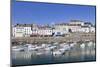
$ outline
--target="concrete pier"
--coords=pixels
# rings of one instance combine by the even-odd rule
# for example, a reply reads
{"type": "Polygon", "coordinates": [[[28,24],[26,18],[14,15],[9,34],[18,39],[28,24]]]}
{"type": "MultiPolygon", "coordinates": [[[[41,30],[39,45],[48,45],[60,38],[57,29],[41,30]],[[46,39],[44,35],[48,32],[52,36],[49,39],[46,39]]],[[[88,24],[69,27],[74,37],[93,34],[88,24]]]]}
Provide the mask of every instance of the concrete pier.
{"type": "Polygon", "coordinates": [[[96,38],[95,33],[71,33],[63,37],[61,36],[53,37],[55,36],[51,37],[18,37],[14,38],[13,36],[12,41],[12,43],[34,43],[32,44],[37,43],[51,43],[56,42],[60,43],[65,42],[75,42],[84,41],[82,42],[87,41],[95,41],[95,36],[96,38]]]}

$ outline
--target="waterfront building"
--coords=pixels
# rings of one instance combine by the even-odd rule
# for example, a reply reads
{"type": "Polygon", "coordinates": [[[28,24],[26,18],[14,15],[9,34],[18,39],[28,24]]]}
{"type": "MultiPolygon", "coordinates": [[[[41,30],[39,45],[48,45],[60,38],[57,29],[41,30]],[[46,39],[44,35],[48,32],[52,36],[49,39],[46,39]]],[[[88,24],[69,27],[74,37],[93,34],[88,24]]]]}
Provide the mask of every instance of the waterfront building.
{"type": "Polygon", "coordinates": [[[31,24],[15,24],[17,25],[13,26],[12,31],[14,37],[26,37],[31,35],[32,33],[31,24]]]}
{"type": "Polygon", "coordinates": [[[84,22],[84,26],[93,27],[93,24],[89,22],[84,22]]]}
{"type": "Polygon", "coordinates": [[[81,26],[73,26],[70,25],[68,26],[69,32],[80,32],[81,26]]]}
{"type": "Polygon", "coordinates": [[[39,26],[35,24],[32,24],[32,32],[31,36],[37,36],[38,34],[38,28],[39,26]]]}
{"type": "Polygon", "coordinates": [[[91,32],[95,32],[95,27],[93,27],[92,23],[88,22],[84,22],[79,20],[71,20],[68,24],[68,29],[72,31],[70,32],[85,32],[86,33],[91,32]]]}
{"type": "Polygon", "coordinates": [[[23,29],[24,27],[24,34],[26,38],[28,36],[29,38],[32,33],[32,24],[24,24],[23,29]]]}
{"type": "Polygon", "coordinates": [[[52,36],[53,32],[51,27],[41,26],[39,27],[38,28],[37,32],[39,36],[52,36]]]}
{"type": "Polygon", "coordinates": [[[55,24],[53,28],[53,31],[54,35],[63,35],[68,33],[68,27],[67,23],[61,23],[59,24],[55,24]]]}
{"type": "Polygon", "coordinates": [[[22,27],[16,27],[16,26],[12,28],[12,31],[13,37],[24,37],[24,28],[22,27]]]}
{"type": "Polygon", "coordinates": [[[53,36],[62,35],[60,36],[64,35],[64,36],[70,33],[75,32],[83,32],[87,33],[91,32],[95,32],[95,28],[92,24],[88,22],[84,22],[79,20],[72,20],[68,23],[61,23],[55,24],[52,26],[47,25],[43,25],[29,24],[17,24],[12,26],[12,36],[15,37],[26,37],[41,36],[53,36]]]}
{"type": "Polygon", "coordinates": [[[68,25],[73,26],[84,26],[84,22],[79,20],[70,20],[70,23],[69,21],[68,25]]]}
{"type": "Polygon", "coordinates": [[[80,31],[81,32],[89,33],[90,32],[90,28],[87,26],[81,26],[80,31]]]}
{"type": "Polygon", "coordinates": [[[80,30],[82,25],[83,26],[84,26],[84,22],[79,20],[71,20],[68,24],[69,33],[70,32],[80,32],[82,30],[80,30]]]}
{"type": "Polygon", "coordinates": [[[95,27],[90,27],[90,32],[95,32],[95,27]]]}

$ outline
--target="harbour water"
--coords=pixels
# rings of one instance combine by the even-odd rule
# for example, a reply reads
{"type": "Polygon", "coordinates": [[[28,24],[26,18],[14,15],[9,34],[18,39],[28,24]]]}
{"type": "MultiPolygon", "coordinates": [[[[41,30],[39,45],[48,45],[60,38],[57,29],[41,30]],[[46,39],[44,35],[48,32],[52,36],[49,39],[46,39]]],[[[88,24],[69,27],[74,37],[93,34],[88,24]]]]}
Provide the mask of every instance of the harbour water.
{"type": "Polygon", "coordinates": [[[34,47],[37,48],[38,46],[38,49],[29,50],[29,48],[25,48],[25,45],[24,48],[25,50],[18,51],[14,51],[12,47],[12,55],[11,53],[12,57],[12,65],[20,66],[21,65],[32,65],[45,64],[49,64],[64,63],[79,62],[95,61],[96,59],[96,54],[95,49],[96,51],[95,42],[80,42],[78,43],[62,43],[58,44],[60,43],[48,44],[43,44],[40,46],[35,45],[34,47]]]}

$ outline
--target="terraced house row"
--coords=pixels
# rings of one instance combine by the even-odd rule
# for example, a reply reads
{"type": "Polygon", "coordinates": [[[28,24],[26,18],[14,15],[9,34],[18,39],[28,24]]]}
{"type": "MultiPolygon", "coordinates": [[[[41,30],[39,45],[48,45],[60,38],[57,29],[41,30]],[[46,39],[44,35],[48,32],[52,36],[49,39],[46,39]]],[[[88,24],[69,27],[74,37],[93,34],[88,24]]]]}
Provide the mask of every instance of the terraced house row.
{"type": "Polygon", "coordinates": [[[93,23],[87,22],[86,22],[78,20],[71,20],[70,22],[64,23],[58,23],[50,25],[44,25],[30,24],[17,24],[12,26],[12,37],[29,37],[44,36],[63,36],[69,33],[78,32],[82,32],[87,33],[91,32],[95,33],[95,25],[91,24],[93,23]]]}

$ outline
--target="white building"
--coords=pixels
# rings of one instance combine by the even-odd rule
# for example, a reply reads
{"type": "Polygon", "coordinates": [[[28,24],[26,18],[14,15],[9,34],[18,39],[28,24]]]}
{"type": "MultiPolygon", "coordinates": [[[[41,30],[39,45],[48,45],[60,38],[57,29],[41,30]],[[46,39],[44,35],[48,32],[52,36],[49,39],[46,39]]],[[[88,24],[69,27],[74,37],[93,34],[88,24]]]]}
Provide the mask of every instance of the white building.
{"type": "Polygon", "coordinates": [[[80,30],[81,26],[68,26],[68,28],[70,31],[68,32],[80,32],[80,30]]]}
{"type": "Polygon", "coordinates": [[[90,32],[95,32],[95,27],[90,27],[90,32]]]}
{"type": "Polygon", "coordinates": [[[38,25],[34,24],[32,26],[32,35],[38,35],[38,25]]]}
{"type": "Polygon", "coordinates": [[[53,32],[52,29],[53,28],[45,27],[39,27],[37,32],[38,34],[38,35],[42,36],[40,35],[45,36],[48,35],[46,36],[51,36],[53,32]]]}
{"type": "Polygon", "coordinates": [[[87,32],[85,33],[91,32],[95,32],[95,27],[93,27],[93,25],[89,22],[85,22],[78,20],[72,20],[68,23],[68,27],[71,31],[72,32],[87,32]]]}
{"type": "Polygon", "coordinates": [[[80,31],[81,32],[89,33],[90,32],[90,28],[87,26],[81,26],[80,31]]]}
{"type": "Polygon", "coordinates": [[[71,20],[68,24],[68,25],[77,26],[84,26],[84,22],[79,20],[71,20]]]}
{"type": "Polygon", "coordinates": [[[25,26],[24,29],[24,33],[25,37],[30,36],[32,34],[32,30],[31,26],[25,26]]]}
{"type": "Polygon", "coordinates": [[[24,28],[22,27],[13,27],[12,30],[13,37],[24,37],[24,28]]]}
{"type": "Polygon", "coordinates": [[[94,25],[92,23],[88,22],[84,22],[84,26],[92,27],[94,25]]]}
{"type": "Polygon", "coordinates": [[[53,33],[56,35],[61,35],[69,33],[68,32],[68,25],[66,23],[63,23],[59,24],[55,24],[54,26],[53,33]]]}
{"type": "Polygon", "coordinates": [[[84,26],[84,22],[83,21],[75,20],[71,20],[68,24],[68,29],[70,29],[69,33],[70,32],[80,32],[81,26],[84,26]]]}
{"type": "Polygon", "coordinates": [[[12,27],[12,32],[14,37],[23,37],[30,36],[32,33],[31,25],[25,24],[18,24],[12,27]]]}
{"type": "Polygon", "coordinates": [[[77,20],[72,20],[68,23],[62,23],[53,25],[52,27],[48,26],[44,25],[46,26],[39,26],[35,24],[17,24],[14,26],[12,26],[12,36],[15,37],[30,37],[31,35],[34,36],[34,35],[37,36],[45,36],[60,35],[65,35],[69,33],[70,32],[87,32],[85,33],[91,32],[95,32],[95,26],[94,28],[92,24],[88,22],[89,23],[77,20]]]}

